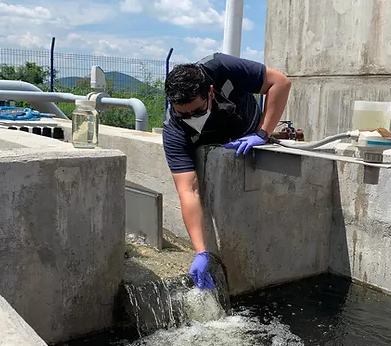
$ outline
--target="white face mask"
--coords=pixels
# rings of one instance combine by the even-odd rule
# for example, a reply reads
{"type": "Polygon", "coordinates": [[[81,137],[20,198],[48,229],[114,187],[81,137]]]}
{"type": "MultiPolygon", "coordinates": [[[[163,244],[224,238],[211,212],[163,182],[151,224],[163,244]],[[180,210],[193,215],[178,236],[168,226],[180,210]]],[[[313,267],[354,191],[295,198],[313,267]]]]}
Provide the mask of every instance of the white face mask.
{"type": "Polygon", "coordinates": [[[203,127],[204,129],[205,124],[209,117],[211,113],[211,112],[208,108],[208,110],[206,113],[206,114],[199,116],[194,116],[188,119],[183,119],[184,123],[185,122],[199,133],[201,134],[203,127]]]}

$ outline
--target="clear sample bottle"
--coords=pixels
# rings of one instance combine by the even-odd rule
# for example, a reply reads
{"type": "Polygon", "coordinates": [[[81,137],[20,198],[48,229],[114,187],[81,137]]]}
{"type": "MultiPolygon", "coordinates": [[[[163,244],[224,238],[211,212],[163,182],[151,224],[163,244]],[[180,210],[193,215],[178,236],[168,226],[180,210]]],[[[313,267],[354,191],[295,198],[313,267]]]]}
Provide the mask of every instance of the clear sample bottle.
{"type": "Polygon", "coordinates": [[[72,143],[75,148],[96,148],[98,145],[99,119],[99,113],[95,107],[95,102],[90,100],[76,100],[75,103],[76,107],[72,114],[72,143]]]}
{"type": "Polygon", "coordinates": [[[377,128],[384,128],[390,131],[391,129],[391,102],[385,102],[363,101],[354,101],[354,109],[352,123],[352,130],[374,130],[377,128]]]}

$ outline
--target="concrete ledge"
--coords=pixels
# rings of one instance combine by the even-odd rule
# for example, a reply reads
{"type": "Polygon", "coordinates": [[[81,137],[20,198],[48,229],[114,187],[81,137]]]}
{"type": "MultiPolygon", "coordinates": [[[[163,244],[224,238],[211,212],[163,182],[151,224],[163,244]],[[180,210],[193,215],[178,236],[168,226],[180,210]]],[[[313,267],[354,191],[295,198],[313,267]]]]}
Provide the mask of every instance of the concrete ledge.
{"type": "Polygon", "coordinates": [[[17,130],[11,130],[4,128],[0,128],[0,150],[20,148],[70,148],[69,143],[65,143],[56,139],[50,138],[43,136],[25,132],[17,130]]]}
{"type": "Polygon", "coordinates": [[[114,302],[123,274],[125,222],[125,183],[126,157],[120,151],[100,150],[74,150],[69,143],[67,151],[56,148],[40,149],[17,149],[0,151],[0,278],[0,293],[47,343],[56,343],[113,326],[114,302]]]}
{"type": "Polygon", "coordinates": [[[3,346],[48,346],[36,333],[18,314],[8,303],[0,294],[0,332],[1,330],[0,345],[3,346]]]}

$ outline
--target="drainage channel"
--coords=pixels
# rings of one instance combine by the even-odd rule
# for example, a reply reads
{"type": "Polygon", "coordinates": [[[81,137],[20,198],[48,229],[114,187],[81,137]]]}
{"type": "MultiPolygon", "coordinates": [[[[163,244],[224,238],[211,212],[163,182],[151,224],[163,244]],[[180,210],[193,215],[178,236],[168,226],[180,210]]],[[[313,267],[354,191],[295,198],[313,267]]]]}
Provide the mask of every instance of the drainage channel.
{"type": "Polygon", "coordinates": [[[226,313],[222,310],[218,298],[210,292],[202,292],[195,289],[187,291],[188,308],[198,321],[187,322],[178,328],[161,329],[140,339],[135,333],[132,337],[113,332],[96,335],[86,339],[65,344],[69,346],[189,346],[248,346],[252,345],[279,346],[317,345],[360,346],[383,346],[391,344],[391,297],[370,288],[330,274],[325,274],[279,286],[265,289],[249,294],[231,298],[231,309],[226,313]]]}

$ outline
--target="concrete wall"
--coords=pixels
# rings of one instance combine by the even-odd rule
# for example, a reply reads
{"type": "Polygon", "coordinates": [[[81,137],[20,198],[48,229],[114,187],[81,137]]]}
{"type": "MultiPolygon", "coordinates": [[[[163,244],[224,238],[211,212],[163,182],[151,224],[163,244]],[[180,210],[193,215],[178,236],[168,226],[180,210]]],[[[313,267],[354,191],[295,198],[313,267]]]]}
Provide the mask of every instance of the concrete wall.
{"type": "MultiPolygon", "coordinates": [[[[52,140],[59,144],[47,149],[29,148],[0,151],[0,293],[47,343],[54,343],[113,326],[114,301],[123,275],[125,211],[124,193],[125,189],[126,158],[120,151],[100,150],[74,150],[71,145],[52,140]]],[[[0,136],[3,140],[10,130],[0,130],[0,136]]],[[[38,143],[43,137],[32,135],[38,143]]]]}
{"type": "MultiPolygon", "coordinates": [[[[391,169],[373,168],[351,163],[338,162],[324,159],[258,150],[245,159],[235,159],[232,152],[218,147],[204,147],[199,150],[199,174],[203,188],[203,200],[209,249],[220,257],[226,268],[229,290],[231,294],[237,294],[275,284],[329,271],[347,276],[382,289],[391,293],[391,277],[389,273],[391,258],[391,216],[390,212],[391,178],[391,169]]],[[[339,155],[354,155],[341,143],[338,148],[339,155]]],[[[386,151],[384,161],[391,162],[391,151],[386,151]]]]}
{"type": "Polygon", "coordinates": [[[370,77],[356,76],[349,77],[293,77],[290,96],[284,117],[293,121],[294,126],[304,128],[306,140],[319,140],[330,135],[347,131],[352,129],[352,123],[354,100],[391,101],[391,77],[382,76],[374,76],[370,77]]]}
{"type": "Polygon", "coordinates": [[[295,126],[303,128],[307,140],[316,140],[337,132],[350,130],[354,100],[391,101],[390,81],[391,67],[391,27],[388,22],[391,15],[391,3],[383,0],[332,0],[328,1],[294,0],[288,2],[282,1],[268,1],[267,10],[265,57],[266,64],[283,72],[292,78],[292,91],[284,117],[293,121],[295,126]],[[368,75],[377,76],[369,79],[368,75]]]}
{"type": "MultiPolygon", "coordinates": [[[[334,213],[330,252],[330,269],[334,272],[349,276],[355,279],[372,285],[391,293],[391,278],[390,274],[391,252],[391,198],[391,169],[367,167],[339,162],[337,166],[337,177],[335,181],[333,194],[334,198],[334,213]]],[[[391,161],[391,149],[384,160],[391,161]]]]}
{"type": "MultiPolygon", "coordinates": [[[[124,129],[101,125],[99,132],[99,145],[103,148],[121,150],[128,158],[126,179],[147,188],[163,194],[163,227],[168,230],[181,237],[188,238],[188,235],[182,219],[179,200],[173,180],[165,159],[161,134],[124,129]]],[[[71,140],[71,123],[63,121],[59,121],[64,129],[65,135],[67,140],[71,140]]]]}
{"type": "Polygon", "coordinates": [[[256,150],[254,157],[249,156],[246,160],[234,158],[234,151],[221,148],[212,148],[206,147],[199,150],[199,176],[203,186],[203,198],[209,249],[218,254],[226,267],[229,290],[231,294],[238,294],[269,285],[300,278],[327,271],[328,267],[330,234],[332,222],[332,193],[333,165],[332,161],[256,150]]]}
{"type": "Polygon", "coordinates": [[[1,295],[0,298],[0,346],[45,346],[47,345],[36,333],[19,315],[8,303],[1,295]]]}

